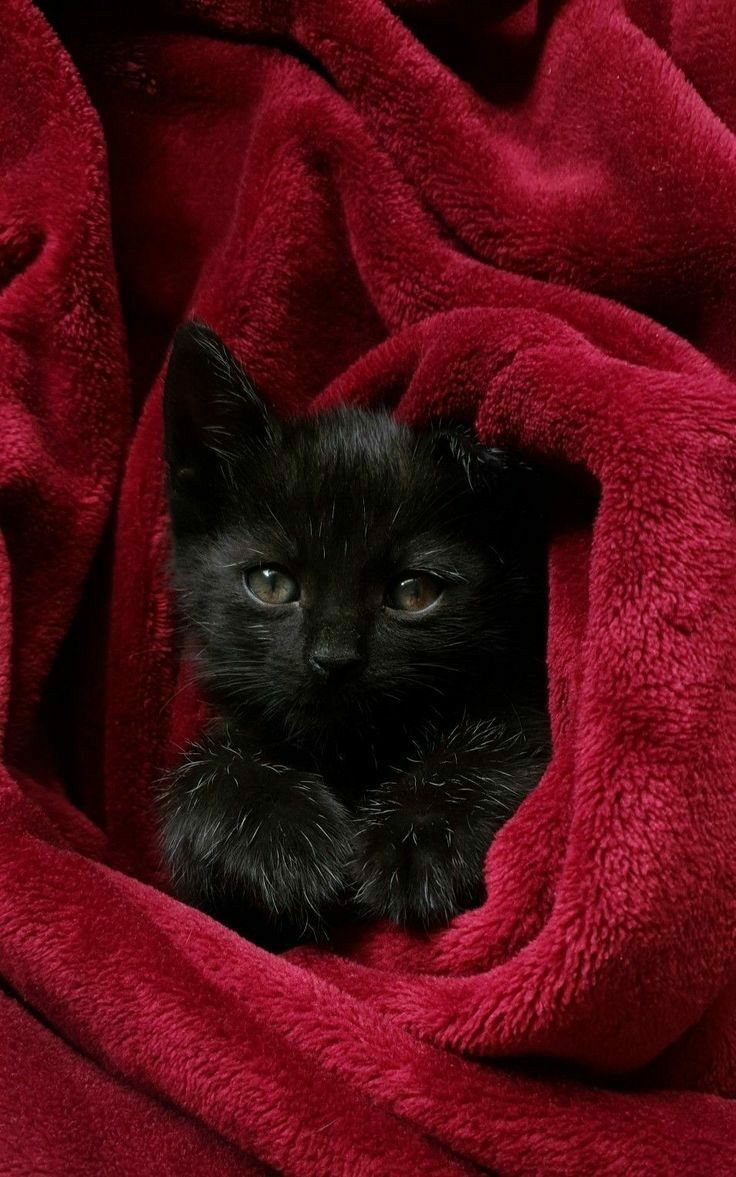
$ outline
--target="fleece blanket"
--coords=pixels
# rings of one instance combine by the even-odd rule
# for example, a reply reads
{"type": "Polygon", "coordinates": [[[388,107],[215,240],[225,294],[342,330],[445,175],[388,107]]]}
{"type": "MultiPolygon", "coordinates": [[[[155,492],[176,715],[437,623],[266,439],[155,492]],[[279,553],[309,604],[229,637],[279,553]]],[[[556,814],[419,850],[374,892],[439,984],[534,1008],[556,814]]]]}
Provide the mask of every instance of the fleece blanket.
{"type": "Polygon", "coordinates": [[[123,5],[7,0],[0,7],[0,1005],[0,1175],[274,1173],[301,1175],[715,1175],[736,1173],[736,529],[734,524],[736,315],[736,21],[730,0],[283,0],[151,0],[123,5]],[[518,446],[553,471],[559,488],[549,562],[549,671],[554,757],[541,783],[495,840],[486,863],[487,902],[430,936],[379,925],[345,930],[334,946],[271,956],[171,897],[158,862],[152,800],[157,781],[201,722],[201,707],[180,659],[166,578],[167,530],[162,490],[160,378],[175,324],[192,313],[219,330],[282,412],[344,400],[388,404],[411,422],[448,414],[473,422],[483,440],[518,446]]]}

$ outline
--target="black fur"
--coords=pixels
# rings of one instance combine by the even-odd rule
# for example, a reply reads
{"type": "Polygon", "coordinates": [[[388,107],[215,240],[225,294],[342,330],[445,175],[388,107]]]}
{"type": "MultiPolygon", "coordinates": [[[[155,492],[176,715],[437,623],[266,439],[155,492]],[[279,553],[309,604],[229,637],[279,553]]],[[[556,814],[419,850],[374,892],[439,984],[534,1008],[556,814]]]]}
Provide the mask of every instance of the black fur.
{"type": "Polygon", "coordinates": [[[509,454],[477,445],[468,431],[439,427],[418,434],[386,414],[347,408],[295,420],[277,420],[220,340],[202,324],[188,324],[177,332],[165,389],[166,446],[174,549],[173,579],[196,673],[219,719],[169,780],[161,801],[163,851],[181,896],[272,948],[322,933],[347,909],[431,928],[482,898],[482,862],[493,835],[538,780],[547,758],[547,730],[544,715],[544,539],[538,475],[509,454]],[[386,588],[403,569],[431,575],[444,591],[426,612],[406,613],[387,607],[386,588]],[[263,605],[244,587],[247,570],[274,565],[287,569],[302,588],[299,602],[263,605]]]}

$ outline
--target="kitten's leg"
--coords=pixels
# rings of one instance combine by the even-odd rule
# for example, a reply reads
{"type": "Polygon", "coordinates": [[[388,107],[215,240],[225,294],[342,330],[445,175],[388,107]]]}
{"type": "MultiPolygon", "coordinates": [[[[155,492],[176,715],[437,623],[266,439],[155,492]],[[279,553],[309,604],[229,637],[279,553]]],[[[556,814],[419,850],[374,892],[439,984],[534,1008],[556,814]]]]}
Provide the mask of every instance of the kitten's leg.
{"type": "Polygon", "coordinates": [[[265,761],[253,746],[247,748],[240,735],[222,725],[208,732],[200,743],[190,747],[186,760],[170,777],[160,801],[162,849],[178,895],[265,946],[278,948],[323,934],[328,911],[343,895],[351,849],[351,830],[347,812],[318,775],[302,772],[283,764],[265,761]]]}
{"type": "Polygon", "coordinates": [[[534,713],[521,718],[516,713],[509,719],[476,722],[465,719],[450,731],[427,729],[403,770],[368,793],[357,817],[355,872],[358,904],[368,915],[385,916],[398,923],[434,927],[446,922],[459,911],[478,904],[483,896],[483,861],[494,835],[538,781],[549,758],[546,719],[534,713]]]}

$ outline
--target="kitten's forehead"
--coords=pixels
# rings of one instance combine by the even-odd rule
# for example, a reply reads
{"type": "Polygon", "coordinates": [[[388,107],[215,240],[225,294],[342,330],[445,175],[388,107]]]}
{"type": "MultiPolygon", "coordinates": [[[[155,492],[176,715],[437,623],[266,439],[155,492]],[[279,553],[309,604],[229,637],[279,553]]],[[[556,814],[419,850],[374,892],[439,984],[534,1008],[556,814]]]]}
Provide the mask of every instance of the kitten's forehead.
{"type": "Polygon", "coordinates": [[[371,413],[361,410],[339,409],[299,423],[295,428],[292,437],[293,454],[302,477],[309,481],[319,478],[320,485],[340,484],[348,477],[357,485],[379,494],[382,488],[388,491],[405,488],[413,475],[416,439],[408,428],[385,413],[371,413]]]}
{"type": "Polygon", "coordinates": [[[285,424],[281,447],[258,481],[258,492],[250,501],[251,516],[248,521],[258,532],[259,542],[275,542],[285,557],[332,563],[353,563],[363,555],[377,559],[430,528],[436,541],[441,504],[453,499],[456,479],[436,461],[428,436],[417,434],[385,413],[344,408],[285,424]]]}
{"type": "Polygon", "coordinates": [[[295,512],[308,511],[319,517],[326,516],[342,526],[370,525],[394,513],[401,504],[406,504],[416,497],[418,480],[428,473],[417,461],[417,439],[408,428],[385,414],[353,410],[338,410],[296,424],[291,435],[285,438],[284,465],[284,492],[295,512]]]}

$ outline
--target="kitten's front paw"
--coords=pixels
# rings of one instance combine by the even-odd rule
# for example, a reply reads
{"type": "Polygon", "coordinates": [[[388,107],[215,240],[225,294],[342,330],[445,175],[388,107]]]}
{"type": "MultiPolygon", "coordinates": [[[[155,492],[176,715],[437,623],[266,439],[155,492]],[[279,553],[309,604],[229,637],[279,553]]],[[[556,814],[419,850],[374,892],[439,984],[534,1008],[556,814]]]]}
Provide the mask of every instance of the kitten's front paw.
{"type": "Polygon", "coordinates": [[[446,923],[453,915],[480,902],[483,894],[483,869],[485,856],[495,834],[539,780],[549,756],[546,717],[533,711],[516,712],[511,716],[479,721],[464,719],[449,731],[429,728],[415,747],[418,754],[407,771],[370,792],[359,815],[355,866],[357,903],[369,914],[386,916],[396,922],[431,927],[446,923]]]}
{"type": "Polygon", "coordinates": [[[446,923],[457,913],[478,903],[482,896],[483,861],[491,836],[488,831],[473,824],[474,814],[454,814],[445,806],[437,806],[436,798],[412,788],[412,778],[404,778],[390,788],[383,787],[372,794],[358,816],[354,869],[357,905],[368,915],[385,917],[397,923],[432,928],[446,923]]]}
{"type": "Polygon", "coordinates": [[[209,737],[190,751],[188,758],[174,775],[162,799],[162,846],[178,895],[260,943],[277,947],[322,934],[331,909],[340,901],[345,890],[351,849],[348,813],[319,776],[250,758],[227,740],[209,737]]]}

